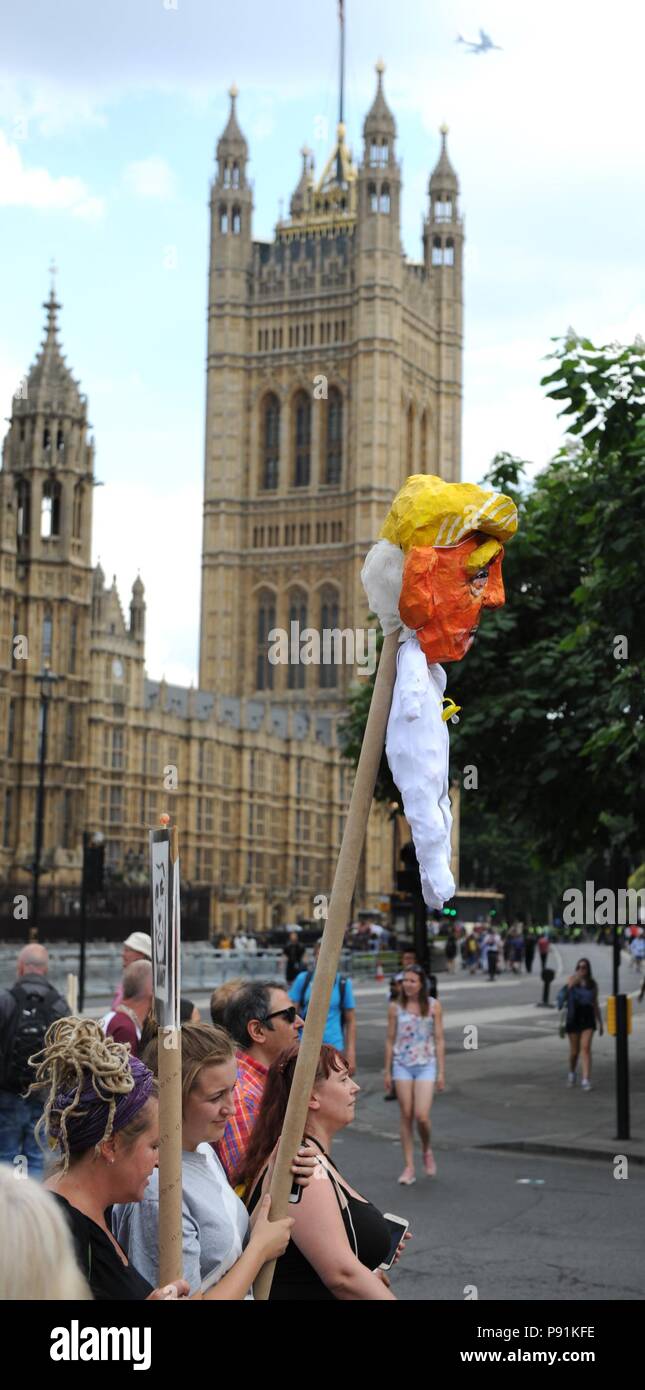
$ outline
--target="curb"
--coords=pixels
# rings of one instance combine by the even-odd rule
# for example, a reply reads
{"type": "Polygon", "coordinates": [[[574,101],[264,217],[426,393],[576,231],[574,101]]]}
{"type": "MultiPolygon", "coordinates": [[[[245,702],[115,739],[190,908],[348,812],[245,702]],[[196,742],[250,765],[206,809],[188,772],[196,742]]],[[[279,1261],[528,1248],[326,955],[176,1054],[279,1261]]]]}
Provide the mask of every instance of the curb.
{"type": "MultiPolygon", "coordinates": [[[[526,1141],[494,1141],[490,1143],[474,1146],[479,1149],[491,1152],[516,1152],[540,1155],[588,1159],[593,1161],[612,1162],[616,1159],[615,1150],[600,1150],[576,1147],[572,1145],[526,1141]]],[[[626,1157],[634,1164],[645,1166],[645,1153],[627,1153],[626,1157]]],[[[616,1139],[616,1145],[634,1142],[616,1139]]]]}

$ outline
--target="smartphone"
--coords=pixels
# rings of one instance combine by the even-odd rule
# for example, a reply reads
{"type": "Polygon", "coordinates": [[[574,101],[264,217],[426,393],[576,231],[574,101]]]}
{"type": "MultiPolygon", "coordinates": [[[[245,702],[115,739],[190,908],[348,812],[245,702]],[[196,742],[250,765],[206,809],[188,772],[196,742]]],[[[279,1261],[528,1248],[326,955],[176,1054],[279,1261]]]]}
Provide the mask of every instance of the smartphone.
{"type": "Polygon", "coordinates": [[[379,1265],[379,1269],[386,1271],[390,1269],[394,1260],[399,1246],[405,1234],[409,1228],[409,1222],[403,1218],[390,1213],[383,1213],[386,1222],[387,1222],[391,1232],[391,1245],[386,1259],[379,1265]]]}
{"type": "Polygon", "coordinates": [[[294,1177],[291,1188],[289,1199],[289,1204],[297,1204],[301,1200],[304,1189],[294,1177]]]}

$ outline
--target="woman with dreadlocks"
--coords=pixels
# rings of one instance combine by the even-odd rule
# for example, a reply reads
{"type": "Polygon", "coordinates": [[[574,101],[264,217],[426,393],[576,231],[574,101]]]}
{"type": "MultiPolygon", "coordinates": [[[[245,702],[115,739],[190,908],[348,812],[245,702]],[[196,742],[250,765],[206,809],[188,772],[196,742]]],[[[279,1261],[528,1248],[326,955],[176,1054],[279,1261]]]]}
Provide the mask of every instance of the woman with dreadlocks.
{"type": "Polygon", "coordinates": [[[44,1111],[35,1133],[44,1148],[43,1137],[58,1159],[54,1172],[46,1183],[60,1205],[72,1232],[78,1261],[96,1300],[134,1300],[179,1298],[188,1295],[189,1285],[182,1279],[155,1290],[128,1260],[112,1233],[105,1213],[116,1203],[141,1200],[156,1164],[159,1140],[157,1085],[150,1070],[131,1054],[128,1047],[104,1036],[97,1021],[69,1016],[49,1026],[44,1049],[31,1060],[36,1070],[34,1086],[46,1093],[44,1111]]]}

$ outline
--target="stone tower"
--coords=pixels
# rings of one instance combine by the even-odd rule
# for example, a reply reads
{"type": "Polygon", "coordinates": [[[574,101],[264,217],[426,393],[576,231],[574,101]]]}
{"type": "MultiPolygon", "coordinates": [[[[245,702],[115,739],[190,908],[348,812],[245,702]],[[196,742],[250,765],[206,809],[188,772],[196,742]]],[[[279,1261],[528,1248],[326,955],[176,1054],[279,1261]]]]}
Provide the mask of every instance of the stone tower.
{"type": "Polygon", "coordinates": [[[0,517],[2,580],[2,620],[0,718],[6,752],[2,847],[4,862],[33,855],[40,732],[40,687],[36,677],[47,667],[58,677],[51,693],[48,726],[48,772],[44,843],[72,851],[77,843],[84,812],[84,761],[87,757],[91,596],[91,540],[94,446],[88,438],[87,402],[65,361],[58,338],[58,309],[53,286],[45,306],[47,317],[45,337],[35,362],[14,398],[10,425],[4,441],[0,482],[0,517]]]}
{"type": "Polygon", "coordinates": [[[364,122],[361,164],[355,165],[341,120],[334,147],[319,179],[307,148],[287,218],[278,222],[272,242],[252,240],[252,195],[247,176],[248,147],[237,121],[235,88],[228,123],[217,146],[217,172],[212,186],[200,657],[200,688],[229,696],[261,693],[338,712],[358,671],[339,642],[340,663],[272,665],[267,656],[271,629],[349,630],[364,627],[367,615],[359,574],[364,555],[376,537],[393,495],[409,472],[428,471],[456,480],[460,474],[463,228],[457,204],[458,187],[442,135],[442,153],[430,181],[430,207],[423,223],[423,260],[406,260],[400,236],[401,169],[396,152],[396,125],[383,91],[383,63],[378,63],[376,95],[364,122]]]}

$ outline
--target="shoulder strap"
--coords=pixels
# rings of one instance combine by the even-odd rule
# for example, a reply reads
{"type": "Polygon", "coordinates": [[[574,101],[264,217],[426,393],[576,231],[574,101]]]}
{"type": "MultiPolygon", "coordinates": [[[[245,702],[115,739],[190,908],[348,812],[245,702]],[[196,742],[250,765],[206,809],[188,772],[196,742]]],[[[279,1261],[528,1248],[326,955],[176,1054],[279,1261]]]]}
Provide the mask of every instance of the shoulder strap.
{"type": "Polygon", "coordinates": [[[347,977],[340,975],[339,980],[339,998],[341,1015],[343,1015],[345,1011],[345,998],[347,981],[347,977]]]}
{"type": "Polygon", "coordinates": [[[307,1006],[305,1004],[307,989],[312,978],[313,973],[310,969],[305,972],[304,980],[301,987],[299,998],[299,1003],[303,1009],[307,1006]]]}

